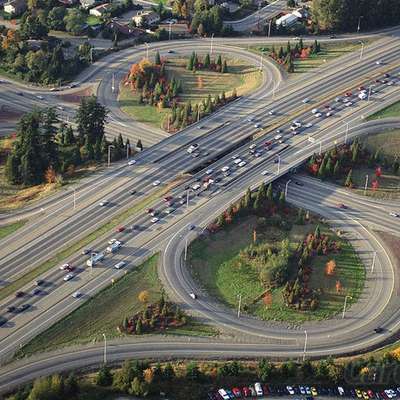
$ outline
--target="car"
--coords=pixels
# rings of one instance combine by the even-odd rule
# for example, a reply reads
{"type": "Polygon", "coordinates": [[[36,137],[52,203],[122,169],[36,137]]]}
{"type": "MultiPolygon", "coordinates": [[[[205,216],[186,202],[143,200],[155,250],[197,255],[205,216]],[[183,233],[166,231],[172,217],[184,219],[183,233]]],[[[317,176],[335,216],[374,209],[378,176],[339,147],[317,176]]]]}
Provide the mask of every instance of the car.
{"type": "Polygon", "coordinates": [[[193,185],[192,188],[192,189],[196,191],[197,190],[201,188],[201,185],[198,183],[197,183],[193,185]]]}
{"type": "Polygon", "coordinates": [[[283,136],[279,134],[275,136],[274,139],[275,140],[280,140],[282,137],[283,136]]]}
{"type": "Polygon", "coordinates": [[[304,184],[303,183],[299,181],[295,181],[294,183],[299,186],[304,186],[304,184]]]}
{"type": "Polygon", "coordinates": [[[81,253],[82,255],[86,255],[90,253],[92,251],[89,249],[83,249],[81,253]]]}
{"type": "Polygon", "coordinates": [[[207,174],[205,175],[210,175],[215,171],[213,169],[209,169],[208,170],[207,169],[205,173],[207,174]]]}
{"type": "Polygon", "coordinates": [[[218,390],[218,393],[223,400],[230,400],[230,397],[225,390],[221,388],[221,389],[218,390]]]}
{"type": "Polygon", "coordinates": [[[381,327],[378,327],[374,329],[374,332],[380,334],[378,333],[383,333],[384,331],[385,330],[381,327]]]}
{"type": "Polygon", "coordinates": [[[74,298],[80,298],[82,295],[83,294],[79,291],[77,291],[73,293],[72,296],[74,298]]]}
{"type": "Polygon", "coordinates": [[[273,115],[275,114],[275,111],[273,110],[271,110],[267,113],[272,116],[273,115]]]}
{"type": "Polygon", "coordinates": [[[131,189],[130,193],[129,191],[130,195],[134,195],[138,192],[137,191],[133,189],[132,191],[131,189]]]}
{"type": "Polygon", "coordinates": [[[152,185],[154,186],[158,186],[161,182],[159,180],[155,180],[157,181],[154,181],[152,185]]]}
{"type": "Polygon", "coordinates": [[[76,83],[71,83],[69,86],[69,88],[74,88],[78,86],[78,84],[76,83]]]}
{"type": "Polygon", "coordinates": [[[21,291],[17,291],[15,295],[17,298],[20,298],[25,296],[25,292],[21,291]]]}
{"type": "Polygon", "coordinates": [[[109,240],[108,243],[110,245],[115,244],[113,243],[117,242],[117,239],[115,238],[113,238],[109,240]]]}
{"type": "Polygon", "coordinates": [[[346,101],[348,102],[344,103],[346,107],[349,107],[353,105],[354,104],[350,101],[346,101]]]}
{"type": "Polygon", "coordinates": [[[347,209],[347,206],[345,204],[341,203],[340,204],[339,202],[338,207],[342,209],[347,209]]]}
{"type": "Polygon", "coordinates": [[[299,388],[300,394],[305,395],[306,393],[305,388],[303,386],[299,386],[299,388]]]}
{"type": "Polygon", "coordinates": [[[346,98],[347,97],[351,97],[353,95],[351,91],[349,91],[345,93],[346,98]]]}
{"type": "Polygon", "coordinates": [[[20,96],[24,96],[24,93],[22,92],[17,92],[16,94],[20,96]]]}
{"type": "Polygon", "coordinates": [[[251,396],[251,392],[249,388],[247,387],[243,387],[242,390],[242,392],[245,397],[249,397],[251,396]]]}
{"type": "Polygon", "coordinates": [[[264,396],[263,395],[263,391],[260,383],[258,382],[257,381],[254,385],[255,390],[258,397],[264,396]]]}
{"type": "Polygon", "coordinates": [[[255,390],[254,386],[250,385],[249,388],[252,397],[256,397],[257,395],[256,391],[255,390]]]}
{"type": "Polygon", "coordinates": [[[117,232],[121,232],[125,231],[126,228],[123,226],[119,226],[116,230],[117,232]]]}
{"type": "Polygon", "coordinates": [[[308,98],[306,98],[301,101],[305,104],[306,104],[310,102],[310,99],[308,98]]]}
{"type": "Polygon", "coordinates": [[[231,389],[233,390],[232,391],[234,395],[236,398],[240,398],[242,395],[242,394],[239,388],[235,387],[231,389]]]}
{"type": "Polygon", "coordinates": [[[381,61],[379,60],[378,60],[374,63],[377,65],[381,65],[381,61]]]}
{"type": "Polygon", "coordinates": [[[126,262],[125,261],[121,261],[116,264],[114,266],[115,269],[119,269],[123,268],[126,264],[126,262]]]}
{"type": "Polygon", "coordinates": [[[239,158],[237,158],[234,160],[234,164],[236,164],[236,165],[240,163],[241,162],[243,161],[239,158]]]}
{"type": "Polygon", "coordinates": [[[360,389],[355,389],[356,394],[357,398],[362,398],[362,393],[360,389]]]}
{"type": "Polygon", "coordinates": [[[16,312],[16,307],[14,306],[8,306],[6,310],[7,310],[8,313],[12,313],[16,312]]]}
{"type": "Polygon", "coordinates": [[[195,293],[191,292],[190,294],[189,292],[189,296],[193,299],[197,299],[197,295],[195,293]]]}
{"type": "Polygon", "coordinates": [[[400,215],[400,214],[399,214],[395,212],[392,211],[388,214],[391,216],[395,217],[399,217],[400,215]]]}
{"type": "Polygon", "coordinates": [[[238,165],[238,167],[242,167],[246,165],[247,164],[246,161],[241,161],[238,165]]]}
{"type": "Polygon", "coordinates": [[[189,224],[188,229],[190,231],[194,230],[196,227],[197,226],[193,224],[189,224]]]}
{"type": "Polygon", "coordinates": [[[59,88],[54,87],[49,90],[52,92],[60,91],[59,90],[59,88]]]}
{"type": "Polygon", "coordinates": [[[261,127],[260,124],[256,123],[255,125],[254,123],[254,127],[258,129],[259,128],[261,127]]]}
{"type": "Polygon", "coordinates": [[[168,207],[165,211],[166,214],[170,214],[174,212],[175,210],[176,209],[172,207],[168,207]]]}
{"type": "Polygon", "coordinates": [[[322,117],[322,113],[319,112],[315,114],[315,117],[319,118],[322,117]]]}
{"type": "Polygon", "coordinates": [[[42,294],[42,290],[38,288],[36,288],[32,291],[32,295],[36,296],[42,294]]]}
{"type": "Polygon", "coordinates": [[[191,155],[193,158],[197,158],[200,154],[198,151],[194,151],[196,152],[191,153],[191,155]]]}
{"type": "Polygon", "coordinates": [[[68,273],[63,279],[64,281],[68,281],[74,278],[74,274],[72,273],[68,273]]]}
{"type": "Polygon", "coordinates": [[[389,73],[385,73],[384,76],[385,78],[389,78],[390,76],[390,74],[389,73]]]}
{"type": "Polygon", "coordinates": [[[173,54],[174,52],[174,50],[171,50],[171,49],[166,52],[169,54],[173,54]]]}
{"type": "Polygon", "coordinates": [[[23,312],[29,309],[32,306],[29,304],[23,304],[18,308],[18,312],[23,312]]]}
{"type": "Polygon", "coordinates": [[[316,114],[320,112],[319,111],[318,108],[315,108],[311,110],[312,114],[316,114]]]}
{"type": "Polygon", "coordinates": [[[368,390],[367,391],[368,397],[371,399],[375,397],[375,396],[374,392],[370,389],[368,390]]]}
{"type": "Polygon", "coordinates": [[[225,166],[221,168],[221,171],[224,173],[229,171],[230,167],[229,166],[225,166]]]}
{"type": "Polygon", "coordinates": [[[40,100],[44,100],[44,97],[40,95],[35,96],[40,100]]]}
{"type": "Polygon", "coordinates": [[[64,109],[64,107],[62,106],[57,106],[56,108],[61,111],[65,110],[64,109]]]}
{"type": "Polygon", "coordinates": [[[337,388],[338,393],[340,396],[344,396],[345,395],[345,391],[344,391],[343,387],[339,386],[337,388]]]}
{"type": "Polygon", "coordinates": [[[265,176],[266,174],[267,176],[268,172],[269,171],[265,170],[261,172],[261,175],[265,176]]]}
{"type": "Polygon", "coordinates": [[[70,266],[70,264],[68,263],[66,263],[62,265],[58,268],[61,270],[67,270],[70,266]]]}
{"type": "Polygon", "coordinates": [[[36,285],[38,286],[42,286],[45,282],[45,281],[41,279],[37,279],[35,282],[36,285]]]}
{"type": "Polygon", "coordinates": [[[252,122],[254,120],[254,116],[249,116],[247,119],[248,122],[252,122]]]}
{"type": "Polygon", "coordinates": [[[293,132],[292,130],[292,135],[295,136],[299,134],[300,133],[296,130],[294,130],[293,132]]]}
{"type": "Polygon", "coordinates": [[[311,392],[309,387],[307,386],[306,385],[305,390],[307,395],[311,395],[311,392]]]}
{"type": "Polygon", "coordinates": [[[8,320],[5,318],[1,316],[0,317],[0,326],[2,326],[6,324],[8,320]]]}
{"type": "Polygon", "coordinates": [[[104,200],[100,202],[99,205],[101,207],[103,207],[109,204],[108,200],[104,200]]]}
{"type": "Polygon", "coordinates": [[[311,392],[313,397],[314,395],[314,397],[318,395],[318,393],[315,387],[311,387],[311,392]]]}
{"type": "Polygon", "coordinates": [[[314,125],[310,122],[306,124],[303,126],[306,128],[310,128],[314,125]]]}
{"type": "Polygon", "coordinates": [[[324,115],[327,117],[329,117],[333,115],[334,114],[330,111],[329,111],[324,115]]]}
{"type": "Polygon", "coordinates": [[[157,223],[159,220],[159,218],[155,217],[154,216],[151,220],[152,223],[157,223]]]}
{"type": "Polygon", "coordinates": [[[128,165],[131,166],[135,164],[136,164],[137,161],[133,159],[134,160],[129,160],[128,165]]]}
{"type": "Polygon", "coordinates": [[[250,145],[249,148],[251,150],[255,149],[257,146],[258,145],[254,143],[250,145]]]}
{"type": "Polygon", "coordinates": [[[295,393],[295,392],[291,386],[286,386],[286,388],[287,392],[291,395],[294,395],[295,393]]]}
{"type": "Polygon", "coordinates": [[[254,157],[258,158],[259,157],[263,154],[259,151],[257,151],[254,153],[254,157]]]}

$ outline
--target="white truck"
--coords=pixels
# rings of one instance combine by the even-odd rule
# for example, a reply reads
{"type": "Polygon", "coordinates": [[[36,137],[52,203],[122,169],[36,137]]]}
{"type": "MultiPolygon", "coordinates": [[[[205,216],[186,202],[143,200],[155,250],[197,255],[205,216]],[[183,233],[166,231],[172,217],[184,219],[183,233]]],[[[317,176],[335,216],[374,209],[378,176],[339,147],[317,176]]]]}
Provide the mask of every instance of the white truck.
{"type": "Polygon", "coordinates": [[[96,265],[98,263],[103,260],[105,256],[104,253],[100,252],[102,253],[93,253],[90,259],[88,260],[87,261],[87,266],[92,267],[96,265]]]}
{"type": "Polygon", "coordinates": [[[113,253],[119,250],[119,249],[122,245],[122,243],[121,242],[117,240],[116,242],[115,240],[115,242],[106,248],[107,252],[112,253],[113,253]]]}

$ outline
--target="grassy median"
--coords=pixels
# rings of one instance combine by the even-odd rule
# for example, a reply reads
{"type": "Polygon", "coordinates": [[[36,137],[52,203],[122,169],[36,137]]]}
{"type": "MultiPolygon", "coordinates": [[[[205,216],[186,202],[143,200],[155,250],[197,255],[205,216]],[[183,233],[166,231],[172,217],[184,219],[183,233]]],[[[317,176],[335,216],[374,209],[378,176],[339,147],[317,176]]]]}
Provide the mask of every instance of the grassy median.
{"type": "Polygon", "coordinates": [[[373,120],[385,118],[394,117],[400,117],[400,102],[397,102],[371,115],[366,119],[368,120],[373,120]]]}
{"type": "Polygon", "coordinates": [[[7,236],[13,233],[20,228],[26,223],[26,220],[22,220],[17,222],[3,226],[0,227],[0,239],[2,239],[7,236]]]}
{"type": "MultiPolygon", "coordinates": [[[[106,334],[108,339],[127,336],[118,331],[117,327],[122,323],[123,319],[144,310],[145,304],[138,299],[139,292],[145,291],[149,293],[148,304],[159,300],[162,290],[162,286],[157,273],[157,265],[159,261],[159,255],[154,255],[142,264],[134,268],[114,283],[102,290],[86,301],[77,309],[32,340],[17,353],[17,357],[27,356],[37,352],[48,351],[68,346],[89,343],[103,340],[102,333],[106,334]]],[[[168,331],[165,333],[186,335],[205,336],[215,335],[216,331],[210,327],[189,319],[188,325],[168,331]]]]}

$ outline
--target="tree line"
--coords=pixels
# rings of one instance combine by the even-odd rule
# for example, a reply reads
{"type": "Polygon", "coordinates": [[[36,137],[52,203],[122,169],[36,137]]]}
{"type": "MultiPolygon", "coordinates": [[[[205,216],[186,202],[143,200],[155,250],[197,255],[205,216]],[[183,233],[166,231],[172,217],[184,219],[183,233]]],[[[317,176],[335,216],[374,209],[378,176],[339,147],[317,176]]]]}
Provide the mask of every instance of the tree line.
{"type": "Polygon", "coordinates": [[[126,148],[130,149],[130,144],[128,138],[124,144],[121,134],[110,143],[106,138],[104,132],[104,128],[107,115],[107,110],[97,100],[95,96],[82,98],[75,119],[77,126],[76,132],[72,126],[60,121],[54,108],[33,111],[24,115],[17,125],[16,139],[6,162],[5,173],[8,181],[13,184],[31,186],[45,182],[49,183],[62,182],[63,176],[72,176],[76,167],[88,162],[101,162],[107,159],[109,145],[112,145],[112,160],[118,160],[126,155],[126,148]]]}
{"type": "Polygon", "coordinates": [[[198,70],[205,70],[214,71],[222,73],[228,73],[228,68],[226,60],[222,61],[221,55],[219,55],[216,62],[210,58],[210,54],[208,52],[202,61],[200,58],[196,53],[197,52],[192,52],[187,64],[187,69],[194,72],[198,70]]]}

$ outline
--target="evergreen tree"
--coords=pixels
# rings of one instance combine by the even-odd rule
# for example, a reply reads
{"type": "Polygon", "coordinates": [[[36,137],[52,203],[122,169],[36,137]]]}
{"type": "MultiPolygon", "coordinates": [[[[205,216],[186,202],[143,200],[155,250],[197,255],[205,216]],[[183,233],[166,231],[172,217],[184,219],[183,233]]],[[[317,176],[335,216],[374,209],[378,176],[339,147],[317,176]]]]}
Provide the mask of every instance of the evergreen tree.
{"type": "Polygon", "coordinates": [[[103,364],[100,368],[97,374],[96,379],[96,384],[100,386],[109,386],[112,384],[113,378],[110,368],[105,364],[103,364]]]}
{"type": "Polygon", "coordinates": [[[273,191],[272,184],[271,182],[268,186],[266,196],[267,200],[272,203],[274,200],[273,195],[273,191]]]}
{"type": "Polygon", "coordinates": [[[142,322],[140,318],[139,317],[136,324],[136,328],[135,331],[137,335],[141,335],[142,333],[142,322]]]}
{"type": "Polygon", "coordinates": [[[350,169],[346,178],[345,182],[345,186],[350,187],[352,186],[352,169],[350,169]]]}
{"type": "Polygon", "coordinates": [[[102,159],[102,154],[103,156],[102,149],[102,140],[101,138],[97,138],[94,148],[94,157],[96,161],[101,161],[102,159]]]}
{"type": "Polygon", "coordinates": [[[245,198],[244,205],[245,209],[248,210],[252,207],[253,204],[252,197],[251,189],[249,188],[248,188],[245,195],[244,200],[245,198]]]}
{"type": "Polygon", "coordinates": [[[334,167],[333,172],[333,176],[336,177],[339,175],[340,171],[340,163],[339,159],[338,159],[335,164],[334,167]]]}
{"type": "Polygon", "coordinates": [[[142,139],[138,139],[137,143],[136,144],[136,148],[137,148],[141,151],[143,150],[143,146],[141,140],[142,139]]]}
{"type": "Polygon", "coordinates": [[[157,65],[161,65],[161,60],[159,51],[157,51],[155,57],[155,64],[157,65]]]}
{"type": "Polygon", "coordinates": [[[204,67],[205,69],[209,69],[210,67],[210,56],[207,52],[207,56],[206,54],[204,62],[204,67]]]}
{"type": "Polygon", "coordinates": [[[315,229],[314,236],[316,239],[320,239],[321,235],[320,230],[320,228],[318,224],[315,229]]]}
{"type": "Polygon", "coordinates": [[[226,60],[224,60],[222,70],[221,72],[223,73],[227,73],[228,71],[227,63],[226,60]]]}
{"type": "Polygon", "coordinates": [[[219,53],[219,57],[218,55],[216,66],[217,64],[217,71],[221,71],[222,69],[222,58],[220,54],[219,53]]]}

